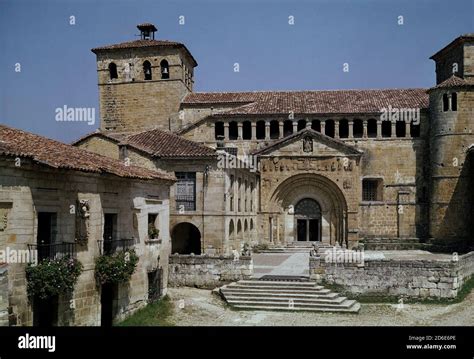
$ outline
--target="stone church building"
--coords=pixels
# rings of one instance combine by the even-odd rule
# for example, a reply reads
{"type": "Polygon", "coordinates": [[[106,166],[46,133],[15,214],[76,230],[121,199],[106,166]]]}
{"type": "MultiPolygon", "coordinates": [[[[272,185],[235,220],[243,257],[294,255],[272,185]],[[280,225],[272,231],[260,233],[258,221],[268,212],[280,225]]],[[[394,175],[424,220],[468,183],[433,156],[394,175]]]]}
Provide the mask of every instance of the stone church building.
{"type": "Polygon", "coordinates": [[[99,130],[76,141],[77,146],[149,169],[165,170],[178,178],[170,193],[170,228],[173,253],[227,253],[242,246],[246,242],[282,246],[303,242],[344,245],[353,248],[363,241],[368,248],[402,249],[433,245],[447,250],[472,247],[474,146],[474,34],[462,35],[430,57],[436,63],[436,85],[431,88],[365,90],[218,92],[194,92],[196,60],[183,43],[155,39],[156,26],[147,23],[138,25],[141,39],[91,49],[97,58],[97,66],[101,122],[99,130]]]}

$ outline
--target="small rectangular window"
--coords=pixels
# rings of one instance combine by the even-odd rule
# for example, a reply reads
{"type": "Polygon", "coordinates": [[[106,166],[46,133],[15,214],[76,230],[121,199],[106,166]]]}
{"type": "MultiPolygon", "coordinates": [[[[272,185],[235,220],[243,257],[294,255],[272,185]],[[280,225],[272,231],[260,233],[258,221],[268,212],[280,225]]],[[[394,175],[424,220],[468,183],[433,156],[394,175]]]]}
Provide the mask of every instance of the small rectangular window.
{"type": "Polygon", "coordinates": [[[382,201],[382,196],[383,186],[382,179],[363,179],[362,186],[362,195],[363,201],[382,201]]]}

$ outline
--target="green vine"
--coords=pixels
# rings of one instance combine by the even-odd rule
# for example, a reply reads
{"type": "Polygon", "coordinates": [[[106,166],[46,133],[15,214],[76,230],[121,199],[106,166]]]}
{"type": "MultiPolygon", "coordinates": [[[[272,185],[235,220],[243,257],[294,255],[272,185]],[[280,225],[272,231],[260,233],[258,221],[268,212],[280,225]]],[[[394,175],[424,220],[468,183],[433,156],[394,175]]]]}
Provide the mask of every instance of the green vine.
{"type": "Polygon", "coordinates": [[[96,262],[95,273],[97,281],[101,284],[110,283],[123,283],[129,281],[136,268],[139,259],[134,250],[130,250],[128,251],[120,251],[110,255],[102,255],[97,258],[96,262]]]}
{"type": "Polygon", "coordinates": [[[82,272],[83,268],[82,264],[76,259],[70,257],[66,257],[61,259],[45,259],[36,265],[30,263],[26,268],[27,292],[29,297],[38,297],[41,299],[45,299],[62,294],[67,294],[72,292],[79,276],[82,272]]]}

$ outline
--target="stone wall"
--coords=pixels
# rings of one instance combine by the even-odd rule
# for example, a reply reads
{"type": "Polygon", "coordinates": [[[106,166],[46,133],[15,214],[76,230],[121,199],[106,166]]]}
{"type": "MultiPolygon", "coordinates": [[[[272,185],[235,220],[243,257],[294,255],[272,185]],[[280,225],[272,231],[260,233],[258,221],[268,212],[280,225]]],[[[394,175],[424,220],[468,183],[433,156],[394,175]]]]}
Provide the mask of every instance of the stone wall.
{"type": "Polygon", "coordinates": [[[241,257],[237,260],[232,256],[224,256],[214,257],[203,255],[204,256],[182,255],[171,255],[169,259],[169,270],[168,285],[176,287],[183,286],[214,288],[222,285],[226,283],[251,278],[253,273],[253,260],[249,257],[241,257]]]}
{"type": "Polygon", "coordinates": [[[0,326],[8,326],[9,322],[8,319],[8,270],[6,264],[0,264],[0,326]]]}
{"type": "Polygon", "coordinates": [[[470,253],[460,256],[458,261],[446,260],[402,260],[388,259],[366,260],[362,263],[326,263],[323,257],[310,257],[309,265],[310,269],[310,278],[314,280],[342,286],[347,291],[355,295],[392,296],[399,296],[417,298],[455,298],[465,281],[474,273],[474,251],[470,253]]]}

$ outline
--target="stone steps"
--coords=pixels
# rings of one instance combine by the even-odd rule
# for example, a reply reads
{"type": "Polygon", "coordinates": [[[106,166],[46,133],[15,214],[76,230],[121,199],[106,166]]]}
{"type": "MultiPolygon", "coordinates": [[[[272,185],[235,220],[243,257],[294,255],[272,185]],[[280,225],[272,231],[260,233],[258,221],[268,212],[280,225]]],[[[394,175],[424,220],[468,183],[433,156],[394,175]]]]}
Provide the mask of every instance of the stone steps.
{"type": "Polygon", "coordinates": [[[360,308],[360,304],[353,300],[348,299],[313,282],[296,282],[274,281],[250,280],[242,280],[222,287],[218,289],[219,294],[225,299],[227,303],[235,308],[253,310],[268,310],[305,311],[338,312],[357,313],[360,308]]]}

